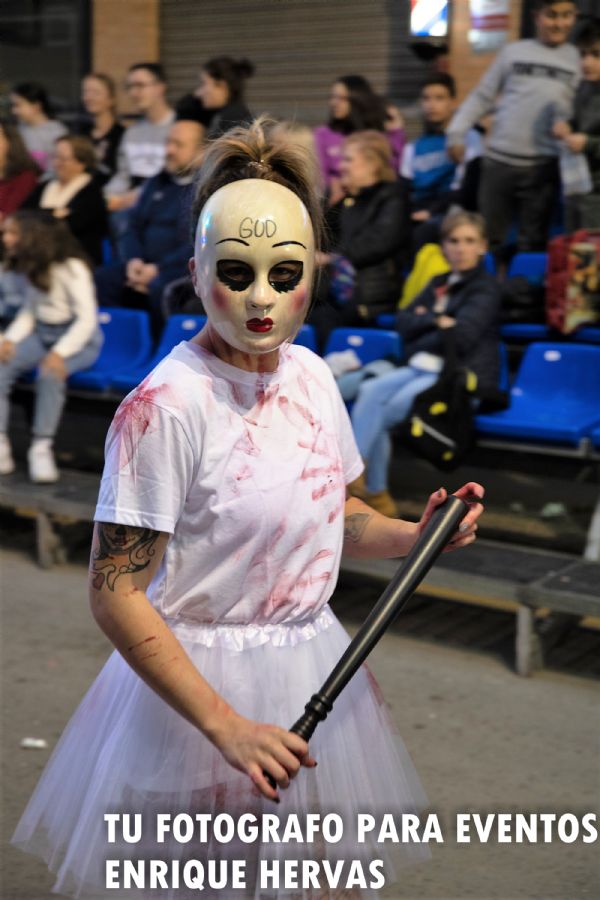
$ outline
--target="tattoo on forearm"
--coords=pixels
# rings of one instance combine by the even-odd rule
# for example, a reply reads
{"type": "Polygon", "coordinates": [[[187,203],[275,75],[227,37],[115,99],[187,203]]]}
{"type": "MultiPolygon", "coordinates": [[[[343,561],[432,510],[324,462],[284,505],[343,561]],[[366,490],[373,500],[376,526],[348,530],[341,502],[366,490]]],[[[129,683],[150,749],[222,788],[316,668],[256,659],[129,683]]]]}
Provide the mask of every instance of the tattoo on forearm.
{"type": "Polygon", "coordinates": [[[368,513],[355,513],[345,517],[344,532],[344,538],[356,543],[360,540],[369,521],[372,517],[372,515],[368,513]]]}
{"type": "Polygon", "coordinates": [[[160,533],[149,529],[118,524],[98,523],[97,533],[99,545],[92,553],[91,571],[93,575],[92,582],[94,589],[99,590],[106,585],[114,593],[116,580],[122,575],[136,573],[146,568],[155,554],[155,545],[160,533]]]}

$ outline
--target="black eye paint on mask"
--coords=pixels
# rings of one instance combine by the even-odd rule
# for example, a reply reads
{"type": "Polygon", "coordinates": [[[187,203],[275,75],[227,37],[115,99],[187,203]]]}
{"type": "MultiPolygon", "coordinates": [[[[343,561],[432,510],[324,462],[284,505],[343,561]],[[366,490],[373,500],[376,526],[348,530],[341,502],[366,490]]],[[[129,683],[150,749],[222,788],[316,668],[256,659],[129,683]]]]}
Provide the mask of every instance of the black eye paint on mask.
{"type": "Polygon", "coordinates": [[[296,260],[289,260],[278,264],[272,267],[269,273],[269,284],[278,292],[283,293],[291,291],[298,285],[302,278],[303,274],[303,262],[296,260]]]}
{"type": "Polygon", "coordinates": [[[218,261],[216,265],[216,272],[218,279],[232,291],[242,292],[248,289],[254,280],[254,271],[250,265],[242,261],[222,259],[218,261]]]}

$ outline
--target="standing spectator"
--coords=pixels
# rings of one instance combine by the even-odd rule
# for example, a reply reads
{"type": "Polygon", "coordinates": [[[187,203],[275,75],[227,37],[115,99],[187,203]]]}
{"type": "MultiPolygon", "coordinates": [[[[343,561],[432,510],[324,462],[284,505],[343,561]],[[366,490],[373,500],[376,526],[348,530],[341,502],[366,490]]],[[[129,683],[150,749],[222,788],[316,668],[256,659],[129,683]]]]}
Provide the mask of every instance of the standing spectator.
{"type": "Polygon", "coordinates": [[[201,68],[199,85],[196,94],[205,109],[213,113],[207,135],[211,139],[220,136],[233,127],[250,123],[252,116],[245,103],[244,97],[246,80],[254,74],[254,65],[246,59],[237,61],[227,56],[212,58],[201,68]]]}
{"type": "Polygon", "coordinates": [[[18,129],[9,122],[0,122],[0,229],[5,218],[20,207],[36,185],[40,169],[28,152],[18,129]]]}
{"type": "MultiPolygon", "coordinates": [[[[420,93],[420,105],[423,122],[423,134],[405,147],[400,170],[401,175],[408,183],[411,202],[411,218],[421,235],[415,233],[414,250],[427,242],[439,242],[439,224],[452,203],[457,201],[459,189],[464,175],[465,165],[458,166],[449,156],[445,131],[454,113],[456,91],[455,82],[451,75],[441,72],[432,74],[423,81],[420,93]],[[422,223],[430,223],[425,230],[422,223]]],[[[480,134],[474,128],[468,132],[464,164],[481,155],[482,146],[480,134]]]]}
{"type": "Polygon", "coordinates": [[[54,482],[59,478],[52,447],[64,404],[66,381],[71,374],[92,365],[101,350],[102,336],[98,323],[93,279],[76,243],[64,223],[34,212],[20,211],[7,219],[3,233],[7,269],[25,276],[29,285],[24,306],[8,327],[0,343],[0,474],[8,474],[15,468],[7,432],[9,413],[9,391],[20,375],[38,366],[32,442],[28,455],[30,478],[36,482],[54,482]]]}
{"type": "Polygon", "coordinates": [[[558,143],[553,134],[553,127],[558,119],[569,118],[580,71],[577,49],[567,42],[576,14],[575,0],[537,0],[534,7],[536,38],[513,42],[502,49],[478,85],[467,98],[449,124],[447,131],[451,155],[458,161],[464,159],[466,133],[481,117],[494,110],[494,118],[483,161],[478,205],[488,225],[491,250],[499,250],[516,218],[518,249],[522,251],[540,251],[545,249],[553,211],[559,195],[558,143]]]}
{"type": "Polygon", "coordinates": [[[176,115],[166,100],[166,77],[163,67],[157,63],[137,63],[129,68],[126,86],[135,110],[142,118],[127,129],[119,145],[116,174],[104,185],[108,208],[111,212],[127,210],[134,205],[139,195],[139,188],[148,179],[160,172],[164,164],[166,138],[176,115]]]}
{"type": "MultiPolygon", "coordinates": [[[[487,248],[484,219],[477,213],[459,212],[448,214],[442,225],[442,246],[451,268],[450,272],[434,278],[425,290],[417,296],[410,306],[398,312],[398,328],[404,340],[407,364],[393,371],[362,382],[351,418],[357,445],[366,466],[366,475],[349,486],[352,493],[364,499],[377,511],[390,516],[397,515],[394,502],[388,491],[388,473],[392,446],[389,431],[408,416],[415,397],[435,384],[444,364],[444,331],[453,328],[459,365],[469,368],[477,377],[477,398],[496,391],[499,375],[499,325],[500,291],[498,283],[485,269],[483,258],[487,248]]],[[[339,385],[345,395],[343,380],[343,375],[339,385]]]]}
{"type": "Polygon", "coordinates": [[[578,88],[575,99],[574,114],[570,122],[558,122],[554,130],[555,136],[561,139],[571,153],[584,153],[590,172],[592,189],[590,193],[570,195],[566,199],[566,229],[571,232],[579,228],[600,229],[600,19],[594,19],[584,24],[578,34],[576,43],[581,54],[583,79],[578,88]]]}
{"type": "Polygon", "coordinates": [[[204,130],[198,122],[181,120],[172,124],[167,141],[165,167],[163,171],[145,183],[138,201],[130,215],[130,226],[123,238],[121,250],[124,261],[108,264],[96,270],[95,276],[99,300],[102,305],[142,308],[150,310],[155,332],[162,326],[161,299],[164,288],[168,283],[186,275],[191,248],[187,224],[187,207],[193,187],[193,176],[201,161],[204,130]]]}
{"type": "Polygon", "coordinates": [[[99,264],[102,258],[102,242],[108,231],[105,203],[101,190],[92,176],[96,160],[94,148],[89,139],[82,136],[68,135],[57,139],[53,161],[56,177],[45,183],[40,184],[26,202],[27,208],[49,210],[56,219],[64,219],[68,227],[92,262],[99,264]]]}
{"type": "Polygon", "coordinates": [[[61,136],[67,134],[67,128],[60,122],[52,118],[52,112],[46,91],[41,85],[34,82],[16,84],[11,91],[11,104],[13,115],[17,118],[21,134],[28,151],[43,171],[47,170],[54,150],[55,141],[61,136]]]}
{"type": "Polygon", "coordinates": [[[337,213],[338,219],[331,253],[317,255],[318,265],[327,266],[328,281],[324,279],[323,288],[333,294],[329,303],[315,308],[312,318],[318,333],[319,343],[323,347],[332,328],[339,326],[372,325],[379,314],[393,311],[400,295],[402,251],[407,242],[407,210],[403,188],[398,182],[391,161],[391,148],[384,134],[376,131],[363,131],[349,136],[345,141],[340,169],[341,183],[347,196],[332,213],[330,220],[335,223],[333,212],[337,213]],[[340,288],[342,284],[347,286],[343,297],[340,288]]]}
{"type": "Polygon", "coordinates": [[[116,113],[116,90],[114,81],[110,76],[100,73],[90,73],[82,80],[82,102],[91,119],[81,127],[81,133],[92,141],[96,154],[96,164],[95,177],[99,184],[104,185],[115,174],[117,162],[117,152],[125,130],[122,124],[118,121],[116,113]]]}
{"type": "Polygon", "coordinates": [[[322,178],[328,194],[330,204],[333,205],[343,197],[344,192],[340,182],[340,167],[345,137],[358,131],[369,130],[385,131],[391,146],[393,167],[397,171],[405,140],[405,134],[402,121],[396,109],[392,107],[386,109],[385,103],[374,91],[367,79],[359,75],[347,75],[339,78],[332,86],[329,101],[330,118],[328,124],[315,129],[315,141],[322,172],[322,178]]]}

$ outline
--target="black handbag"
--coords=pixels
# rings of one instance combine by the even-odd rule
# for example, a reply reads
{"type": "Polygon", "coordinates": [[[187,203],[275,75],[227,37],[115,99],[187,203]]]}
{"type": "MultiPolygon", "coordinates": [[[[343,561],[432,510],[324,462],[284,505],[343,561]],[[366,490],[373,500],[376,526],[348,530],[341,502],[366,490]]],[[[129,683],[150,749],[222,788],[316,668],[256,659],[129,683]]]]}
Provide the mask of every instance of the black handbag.
{"type": "Polygon", "coordinates": [[[398,434],[403,443],[418,455],[427,459],[441,470],[451,471],[461,464],[474,442],[475,431],[474,420],[474,400],[477,389],[477,377],[472,371],[458,364],[456,342],[453,328],[444,329],[444,365],[437,381],[428,389],[416,396],[407,419],[399,425],[398,434]]]}

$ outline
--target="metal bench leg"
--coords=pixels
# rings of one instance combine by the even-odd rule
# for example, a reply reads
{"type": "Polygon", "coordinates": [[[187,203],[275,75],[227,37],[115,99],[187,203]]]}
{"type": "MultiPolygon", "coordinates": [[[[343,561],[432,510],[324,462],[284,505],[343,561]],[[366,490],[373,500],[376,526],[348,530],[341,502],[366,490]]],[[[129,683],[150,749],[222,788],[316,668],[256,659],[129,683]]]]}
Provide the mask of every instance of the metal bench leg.
{"type": "Polygon", "coordinates": [[[535,626],[535,609],[522,604],[518,606],[517,614],[515,652],[517,673],[522,676],[530,676],[534,670],[542,666],[542,650],[541,641],[535,626]]]}
{"type": "Polygon", "coordinates": [[[586,547],[584,553],[584,559],[592,561],[600,561],[600,497],[599,495],[596,505],[588,530],[586,547]]]}
{"type": "Polygon", "coordinates": [[[50,518],[47,513],[39,510],[36,513],[36,525],[37,557],[39,565],[43,568],[50,568],[56,563],[64,562],[66,557],[65,551],[60,538],[57,534],[52,525],[50,518]]]}

